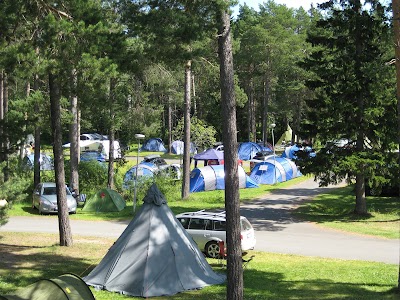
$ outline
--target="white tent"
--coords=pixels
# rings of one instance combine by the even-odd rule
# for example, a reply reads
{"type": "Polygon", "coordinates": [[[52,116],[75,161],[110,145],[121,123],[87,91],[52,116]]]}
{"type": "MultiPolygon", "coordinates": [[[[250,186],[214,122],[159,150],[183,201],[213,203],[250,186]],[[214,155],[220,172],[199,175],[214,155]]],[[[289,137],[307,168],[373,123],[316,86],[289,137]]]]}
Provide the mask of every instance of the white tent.
{"type": "Polygon", "coordinates": [[[167,205],[164,197],[154,183],[149,190],[139,211],[99,264],[83,279],[87,284],[98,288],[133,296],[150,297],[175,294],[187,290],[198,289],[209,285],[220,284],[225,281],[225,276],[214,272],[193,240],[179,222],[167,205]]]}

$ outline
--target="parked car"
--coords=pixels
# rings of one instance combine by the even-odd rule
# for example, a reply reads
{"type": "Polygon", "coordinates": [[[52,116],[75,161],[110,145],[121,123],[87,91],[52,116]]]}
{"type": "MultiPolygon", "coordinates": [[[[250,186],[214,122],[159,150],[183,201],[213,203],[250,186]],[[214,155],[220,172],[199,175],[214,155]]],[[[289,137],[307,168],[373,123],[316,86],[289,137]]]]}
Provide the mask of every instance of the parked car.
{"type": "MultiPolygon", "coordinates": [[[[214,258],[218,258],[221,252],[220,245],[221,240],[226,246],[226,220],[225,211],[219,212],[208,212],[201,210],[202,211],[181,213],[176,216],[182,225],[192,237],[197,244],[200,250],[204,252],[209,257],[214,258]]],[[[241,246],[243,251],[254,249],[256,242],[254,230],[248,219],[242,216],[240,217],[241,229],[241,246]]]]}
{"type": "MultiPolygon", "coordinates": [[[[39,183],[35,189],[33,193],[32,200],[32,208],[38,208],[39,214],[48,213],[57,213],[58,211],[57,199],[56,188],[56,184],[52,182],[45,182],[43,183],[39,183]]],[[[77,205],[76,199],[72,195],[69,189],[65,187],[66,191],[68,211],[70,213],[76,213],[77,205]]]]}
{"type": "Polygon", "coordinates": [[[162,158],[161,157],[161,156],[157,154],[155,154],[151,155],[145,156],[142,162],[151,163],[155,165],[159,168],[162,169],[164,165],[165,167],[168,166],[167,162],[162,158]]]}
{"type": "Polygon", "coordinates": [[[250,171],[252,170],[257,163],[262,162],[274,157],[274,154],[269,151],[259,151],[261,152],[257,152],[255,156],[250,160],[250,171]]]}

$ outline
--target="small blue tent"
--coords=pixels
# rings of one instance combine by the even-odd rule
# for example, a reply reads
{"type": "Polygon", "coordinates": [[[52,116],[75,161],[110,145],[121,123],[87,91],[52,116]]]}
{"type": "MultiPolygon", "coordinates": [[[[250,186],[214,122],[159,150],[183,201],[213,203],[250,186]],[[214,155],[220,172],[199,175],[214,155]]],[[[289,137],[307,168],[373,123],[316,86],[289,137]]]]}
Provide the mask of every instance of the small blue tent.
{"type": "Polygon", "coordinates": [[[243,142],[245,143],[241,143],[238,149],[238,155],[240,160],[249,160],[256,156],[256,153],[264,151],[265,152],[273,152],[270,148],[266,147],[264,147],[256,143],[252,142],[243,142]]]}
{"type": "MultiPolygon", "coordinates": [[[[225,183],[224,179],[225,175],[223,165],[213,165],[200,168],[196,168],[192,170],[190,177],[190,192],[196,192],[214,190],[221,190],[225,189],[225,183]]],[[[258,184],[253,181],[244,171],[243,167],[239,166],[238,165],[239,185],[240,188],[249,188],[258,187],[258,184]]]]}
{"type": "Polygon", "coordinates": [[[259,184],[273,184],[278,182],[282,182],[301,176],[301,174],[294,162],[289,159],[280,157],[275,157],[259,163],[255,165],[250,174],[250,178],[259,184]]]}
{"type": "MultiPolygon", "coordinates": [[[[44,153],[40,153],[39,164],[40,162],[40,170],[43,171],[54,170],[54,166],[53,161],[51,157],[44,153]]],[[[26,169],[33,169],[34,167],[34,154],[30,154],[30,155],[25,156],[22,162],[22,166],[26,169]]]]}
{"type": "MultiPolygon", "coordinates": [[[[177,141],[172,142],[171,147],[171,152],[174,154],[182,155],[184,151],[184,142],[179,140],[175,140],[177,141]]],[[[195,154],[197,153],[197,150],[195,144],[191,142],[190,145],[190,153],[195,154]]]]}
{"type": "Polygon", "coordinates": [[[143,162],[138,165],[136,165],[132,167],[126,172],[124,176],[123,187],[127,189],[129,186],[133,186],[135,181],[136,175],[136,168],[137,170],[138,180],[141,177],[153,177],[158,170],[159,170],[157,166],[155,164],[144,162],[143,162]]]}
{"type": "Polygon", "coordinates": [[[297,157],[296,152],[302,149],[295,144],[294,145],[286,147],[285,148],[284,152],[282,153],[281,157],[292,159],[296,159],[297,157]]]}
{"type": "Polygon", "coordinates": [[[167,152],[166,148],[164,146],[163,141],[159,138],[151,138],[144,142],[144,143],[140,149],[140,151],[163,152],[167,152]]]}

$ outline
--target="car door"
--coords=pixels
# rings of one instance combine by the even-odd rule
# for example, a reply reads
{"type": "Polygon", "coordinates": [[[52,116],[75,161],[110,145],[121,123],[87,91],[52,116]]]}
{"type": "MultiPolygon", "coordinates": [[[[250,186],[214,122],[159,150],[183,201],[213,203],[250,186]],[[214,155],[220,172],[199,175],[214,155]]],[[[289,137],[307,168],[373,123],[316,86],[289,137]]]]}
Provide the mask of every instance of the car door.
{"type": "Polygon", "coordinates": [[[197,218],[191,218],[190,221],[187,231],[193,238],[196,243],[200,249],[204,249],[205,245],[206,244],[208,240],[207,236],[207,232],[205,229],[206,220],[205,219],[197,218]]]}
{"type": "Polygon", "coordinates": [[[39,207],[41,191],[42,189],[42,184],[38,184],[35,189],[33,193],[33,194],[32,198],[33,196],[32,202],[33,200],[33,206],[37,207],[37,208],[39,207]]]}

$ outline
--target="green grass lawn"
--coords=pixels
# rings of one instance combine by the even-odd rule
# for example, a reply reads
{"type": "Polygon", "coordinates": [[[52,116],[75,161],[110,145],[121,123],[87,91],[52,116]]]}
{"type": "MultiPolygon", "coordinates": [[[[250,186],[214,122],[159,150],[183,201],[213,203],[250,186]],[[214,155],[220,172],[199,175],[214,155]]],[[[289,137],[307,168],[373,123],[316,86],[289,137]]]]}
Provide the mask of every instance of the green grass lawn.
{"type": "MultiPolygon", "coordinates": [[[[244,271],[244,300],[287,299],[359,299],[368,300],[385,299],[389,300],[399,299],[399,294],[395,292],[398,275],[398,266],[389,264],[358,261],[349,261],[258,252],[250,252],[256,256],[246,267],[244,271]]],[[[82,276],[87,275],[99,262],[113,243],[114,239],[74,236],[74,245],[70,247],[57,247],[58,235],[50,234],[15,233],[2,232],[0,238],[0,296],[9,293],[20,287],[25,287],[39,279],[48,278],[54,278],[62,274],[69,272],[82,276]]],[[[169,297],[160,297],[156,299],[176,299],[180,300],[193,299],[203,300],[216,299],[226,299],[226,284],[207,287],[201,290],[182,293],[169,297]]],[[[91,289],[97,300],[122,299],[141,299],[143,298],[128,297],[106,291],[97,291],[91,289]]],[[[226,272],[226,268],[221,268],[220,260],[208,259],[210,265],[218,272],[226,272]]]]}
{"type": "Polygon", "coordinates": [[[367,197],[367,208],[370,216],[358,216],[353,213],[355,205],[355,197],[353,192],[354,186],[343,187],[328,194],[322,194],[295,210],[294,214],[300,219],[316,223],[322,226],[344,231],[368,235],[377,236],[393,239],[399,239],[400,230],[400,202],[398,197],[367,197]]]}

